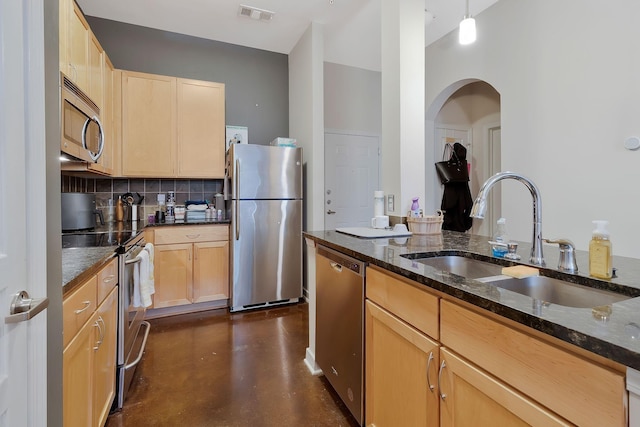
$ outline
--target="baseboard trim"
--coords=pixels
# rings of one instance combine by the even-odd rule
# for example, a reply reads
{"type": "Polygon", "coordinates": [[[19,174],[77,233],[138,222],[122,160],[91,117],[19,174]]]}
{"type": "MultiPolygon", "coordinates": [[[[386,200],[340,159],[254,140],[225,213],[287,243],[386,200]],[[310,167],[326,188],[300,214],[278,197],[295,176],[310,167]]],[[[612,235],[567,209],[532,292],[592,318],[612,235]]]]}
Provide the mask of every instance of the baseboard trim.
{"type": "Polygon", "coordinates": [[[315,361],[315,356],[313,351],[308,347],[306,350],[306,356],[304,360],[304,362],[307,367],[312,375],[316,376],[324,374],[323,373],[323,372],[320,368],[315,361]]]}

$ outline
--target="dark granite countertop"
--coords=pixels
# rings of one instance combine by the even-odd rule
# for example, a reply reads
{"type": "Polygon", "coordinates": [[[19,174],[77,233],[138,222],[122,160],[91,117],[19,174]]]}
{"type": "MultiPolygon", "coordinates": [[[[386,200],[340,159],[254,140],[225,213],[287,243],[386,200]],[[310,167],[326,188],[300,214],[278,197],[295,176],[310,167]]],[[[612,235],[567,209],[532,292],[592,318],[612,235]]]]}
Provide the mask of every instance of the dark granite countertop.
{"type": "Polygon", "coordinates": [[[95,274],[116,255],[114,246],[107,246],[105,247],[75,248],[70,248],[62,249],[62,263],[63,295],[67,294],[95,274]]]}
{"type": "MultiPolygon", "coordinates": [[[[542,304],[530,297],[441,271],[411,259],[399,256],[413,253],[428,252],[436,254],[460,254],[478,259],[492,258],[488,237],[447,231],[434,235],[415,235],[409,238],[365,239],[354,237],[334,231],[305,231],[304,236],[320,244],[403,276],[443,293],[490,311],[544,333],[635,369],[640,369],[640,280],[640,260],[626,257],[614,257],[613,265],[617,270],[616,277],[607,281],[591,278],[588,274],[588,251],[577,251],[578,274],[565,274],[556,269],[559,253],[557,247],[544,244],[544,253],[547,267],[540,269],[540,274],[594,287],[622,292],[631,298],[610,305],[611,313],[603,319],[602,312],[591,308],[576,308],[550,304],[542,304]]],[[[530,244],[519,242],[518,254],[522,256],[521,264],[528,264],[530,244]]],[[[492,259],[503,265],[514,265],[512,261],[492,259]]]]}

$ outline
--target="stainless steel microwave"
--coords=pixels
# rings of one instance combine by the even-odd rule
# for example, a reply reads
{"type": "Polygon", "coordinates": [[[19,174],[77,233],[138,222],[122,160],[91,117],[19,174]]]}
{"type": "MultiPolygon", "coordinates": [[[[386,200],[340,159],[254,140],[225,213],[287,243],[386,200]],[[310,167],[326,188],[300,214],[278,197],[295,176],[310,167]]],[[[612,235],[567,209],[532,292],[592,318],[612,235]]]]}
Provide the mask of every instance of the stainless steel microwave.
{"type": "Polygon", "coordinates": [[[104,132],[100,120],[100,109],[88,96],[65,75],[61,73],[60,82],[61,104],[61,151],[78,159],[90,162],[97,162],[104,149],[104,132]]]}

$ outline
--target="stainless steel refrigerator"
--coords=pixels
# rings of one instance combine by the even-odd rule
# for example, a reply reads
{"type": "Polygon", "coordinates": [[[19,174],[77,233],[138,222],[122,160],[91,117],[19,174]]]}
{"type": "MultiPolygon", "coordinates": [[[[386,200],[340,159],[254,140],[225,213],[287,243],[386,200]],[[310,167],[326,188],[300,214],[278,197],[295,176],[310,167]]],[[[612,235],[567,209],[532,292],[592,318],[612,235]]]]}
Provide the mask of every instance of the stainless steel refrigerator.
{"type": "Polygon", "coordinates": [[[231,256],[230,262],[231,312],[295,302],[302,296],[302,149],[297,147],[284,147],[242,144],[233,144],[226,153],[226,193],[229,200],[231,256]]]}

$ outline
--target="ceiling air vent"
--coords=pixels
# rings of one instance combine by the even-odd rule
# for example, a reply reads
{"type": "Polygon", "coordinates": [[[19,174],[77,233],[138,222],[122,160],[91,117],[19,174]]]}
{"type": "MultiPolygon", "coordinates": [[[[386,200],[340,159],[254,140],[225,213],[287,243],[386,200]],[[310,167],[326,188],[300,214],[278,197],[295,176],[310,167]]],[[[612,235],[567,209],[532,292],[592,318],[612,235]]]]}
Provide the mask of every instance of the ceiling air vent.
{"type": "Polygon", "coordinates": [[[241,16],[249,17],[249,18],[260,21],[269,21],[273,18],[274,12],[245,5],[240,5],[238,13],[241,16]]]}

